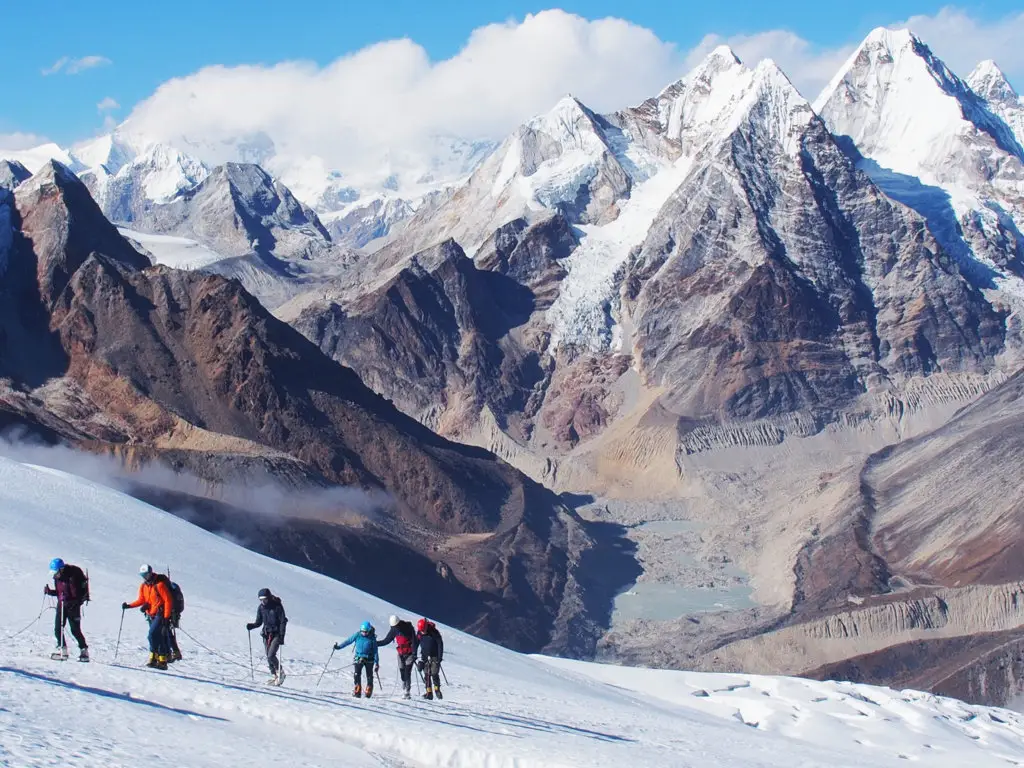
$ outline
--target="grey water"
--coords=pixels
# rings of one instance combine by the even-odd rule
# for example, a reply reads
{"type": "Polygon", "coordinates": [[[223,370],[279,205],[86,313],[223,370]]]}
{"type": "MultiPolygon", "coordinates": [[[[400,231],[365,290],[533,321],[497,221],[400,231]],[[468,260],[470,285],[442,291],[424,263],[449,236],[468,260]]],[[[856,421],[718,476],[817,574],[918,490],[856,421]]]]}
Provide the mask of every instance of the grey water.
{"type": "MultiPolygon", "coordinates": [[[[752,589],[746,582],[747,574],[733,564],[727,564],[717,571],[718,575],[742,578],[742,583],[728,586],[716,587],[703,587],[661,582],[647,581],[638,581],[615,597],[613,610],[613,622],[636,619],[665,621],[696,614],[750,608],[756,605],[752,598],[752,589]]],[[[679,534],[699,532],[704,526],[691,521],[652,521],[636,527],[646,532],[670,536],[679,534]]],[[[691,554],[681,551],[677,556],[684,565],[696,565],[697,561],[691,554]]]]}

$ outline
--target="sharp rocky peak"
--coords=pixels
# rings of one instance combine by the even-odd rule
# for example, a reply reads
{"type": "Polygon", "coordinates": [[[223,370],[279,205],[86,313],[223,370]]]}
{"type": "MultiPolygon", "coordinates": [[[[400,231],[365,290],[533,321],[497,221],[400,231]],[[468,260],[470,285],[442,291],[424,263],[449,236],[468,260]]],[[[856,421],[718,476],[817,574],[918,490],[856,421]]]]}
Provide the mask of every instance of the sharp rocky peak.
{"type": "Polygon", "coordinates": [[[966,81],[973,91],[988,102],[999,103],[1019,103],[1019,96],[1002,71],[993,60],[985,60],[978,64],[968,77],[966,81]]]}
{"type": "Polygon", "coordinates": [[[23,164],[15,160],[0,160],[0,189],[12,190],[23,182],[30,178],[32,174],[27,169],[23,164]]]}

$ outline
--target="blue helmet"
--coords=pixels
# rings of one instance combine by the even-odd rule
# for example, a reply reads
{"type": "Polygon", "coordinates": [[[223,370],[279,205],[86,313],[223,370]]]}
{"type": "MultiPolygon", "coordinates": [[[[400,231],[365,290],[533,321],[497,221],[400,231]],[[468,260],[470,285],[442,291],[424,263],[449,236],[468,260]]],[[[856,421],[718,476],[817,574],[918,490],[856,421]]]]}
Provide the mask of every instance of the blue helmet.
{"type": "Polygon", "coordinates": [[[360,628],[360,632],[364,634],[368,634],[373,631],[373,625],[368,621],[364,621],[360,628]]]}
{"type": "Polygon", "coordinates": [[[64,561],[60,558],[55,558],[50,561],[49,569],[52,573],[56,573],[65,567],[64,561]]]}

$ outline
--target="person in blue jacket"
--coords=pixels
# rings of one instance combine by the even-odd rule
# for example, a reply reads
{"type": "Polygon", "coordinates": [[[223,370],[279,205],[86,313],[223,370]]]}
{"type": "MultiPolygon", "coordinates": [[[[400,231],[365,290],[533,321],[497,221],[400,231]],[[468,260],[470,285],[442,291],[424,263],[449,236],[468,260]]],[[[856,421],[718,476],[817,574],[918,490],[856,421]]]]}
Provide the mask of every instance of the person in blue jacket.
{"type": "Polygon", "coordinates": [[[378,644],[375,633],[375,629],[369,621],[364,621],[358,631],[344,641],[334,645],[334,650],[340,650],[354,643],[354,690],[353,694],[356,698],[363,696],[364,690],[361,685],[362,677],[362,671],[365,669],[367,683],[365,687],[365,697],[371,698],[373,690],[373,673],[379,670],[379,661],[378,644]]]}

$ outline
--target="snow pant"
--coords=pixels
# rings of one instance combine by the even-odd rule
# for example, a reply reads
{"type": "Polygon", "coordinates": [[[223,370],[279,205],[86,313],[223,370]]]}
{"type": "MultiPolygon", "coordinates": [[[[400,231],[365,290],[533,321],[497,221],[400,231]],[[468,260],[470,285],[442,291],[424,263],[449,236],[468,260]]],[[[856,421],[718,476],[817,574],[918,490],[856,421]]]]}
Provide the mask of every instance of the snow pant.
{"type": "Polygon", "coordinates": [[[366,688],[372,690],[373,686],[373,674],[374,660],[371,658],[367,659],[361,658],[356,658],[354,666],[354,683],[356,691],[362,690],[361,684],[363,668],[365,671],[367,681],[366,688]]]}
{"type": "Polygon", "coordinates": [[[175,659],[180,659],[181,655],[179,647],[177,643],[175,630],[177,625],[173,618],[170,623],[164,621],[164,630],[166,634],[165,643],[169,657],[172,653],[175,659]]]}
{"type": "Polygon", "coordinates": [[[80,649],[84,649],[88,646],[86,640],[81,630],[81,605],[58,603],[55,618],[55,634],[58,646],[66,649],[66,640],[64,636],[64,625],[67,624],[80,649]]]}
{"type": "Polygon", "coordinates": [[[423,672],[425,685],[428,692],[434,689],[440,689],[441,680],[440,679],[440,661],[435,657],[430,657],[423,660],[423,672]]]}
{"type": "Polygon", "coordinates": [[[151,653],[155,653],[159,657],[166,657],[169,653],[169,647],[167,625],[167,621],[161,613],[160,615],[149,617],[150,625],[148,636],[148,640],[151,653]]]}
{"type": "Polygon", "coordinates": [[[268,635],[263,638],[264,640],[266,655],[269,668],[271,673],[276,676],[280,667],[280,663],[277,654],[283,640],[278,636],[268,635]]]}
{"type": "Polygon", "coordinates": [[[414,655],[410,653],[408,654],[399,654],[398,658],[401,681],[404,689],[407,693],[411,690],[412,676],[412,670],[415,660],[414,655]]]}

